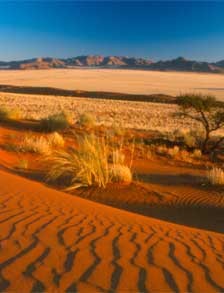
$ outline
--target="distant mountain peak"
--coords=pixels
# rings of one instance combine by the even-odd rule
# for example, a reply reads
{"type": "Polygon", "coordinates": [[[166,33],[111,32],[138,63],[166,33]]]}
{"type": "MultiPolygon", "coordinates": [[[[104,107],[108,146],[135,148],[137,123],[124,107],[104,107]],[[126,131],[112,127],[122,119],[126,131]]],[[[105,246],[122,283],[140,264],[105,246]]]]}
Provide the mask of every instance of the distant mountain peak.
{"type": "Polygon", "coordinates": [[[82,55],[78,56],[65,59],[46,57],[41,57],[30,59],[18,61],[12,61],[8,62],[0,61],[0,69],[39,69],[62,68],[92,67],[103,68],[113,68],[136,69],[154,70],[163,71],[178,71],[201,72],[220,73],[224,73],[224,60],[214,63],[205,62],[189,60],[181,56],[175,59],[163,61],[154,62],[149,59],[124,56],[107,56],[105,57],[101,55],[82,55]]]}

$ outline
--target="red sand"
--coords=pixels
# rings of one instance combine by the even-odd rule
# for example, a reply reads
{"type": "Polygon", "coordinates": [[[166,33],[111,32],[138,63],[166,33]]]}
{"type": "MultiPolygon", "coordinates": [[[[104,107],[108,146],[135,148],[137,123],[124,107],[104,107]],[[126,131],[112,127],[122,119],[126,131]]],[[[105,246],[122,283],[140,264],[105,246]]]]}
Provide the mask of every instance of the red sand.
{"type": "Polygon", "coordinates": [[[224,292],[224,235],[185,227],[127,212],[106,206],[50,189],[41,184],[0,171],[0,291],[15,292],[45,291],[50,292],[73,292],[77,290],[83,292],[115,291],[122,292],[127,291],[140,292],[224,292]]]}

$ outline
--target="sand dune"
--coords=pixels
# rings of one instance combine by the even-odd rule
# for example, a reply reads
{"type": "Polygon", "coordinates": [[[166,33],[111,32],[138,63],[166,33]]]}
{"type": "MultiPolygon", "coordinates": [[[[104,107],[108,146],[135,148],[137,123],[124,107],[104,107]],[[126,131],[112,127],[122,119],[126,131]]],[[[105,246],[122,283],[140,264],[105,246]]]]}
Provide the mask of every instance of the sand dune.
{"type": "Polygon", "coordinates": [[[74,292],[79,289],[83,292],[113,292],[136,291],[148,292],[224,292],[224,235],[197,229],[192,229],[145,217],[109,207],[62,193],[22,178],[0,171],[0,282],[0,291],[15,292],[43,291],[54,292],[74,292]]]}
{"type": "Polygon", "coordinates": [[[37,70],[15,71],[0,70],[0,84],[6,84],[24,86],[47,86],[74,90],[72,89],[95,91],[105,91],[129,93],[140,94],[151,94],[160,93],[176,95],[182,92],[190,91],[208,93],[216,95],[219,99],[224,99],[224,75],[220,74],[193,73],[175,72],[161,72],[134,70],[91,69],[59,69],[55,70],[37,70]]]}

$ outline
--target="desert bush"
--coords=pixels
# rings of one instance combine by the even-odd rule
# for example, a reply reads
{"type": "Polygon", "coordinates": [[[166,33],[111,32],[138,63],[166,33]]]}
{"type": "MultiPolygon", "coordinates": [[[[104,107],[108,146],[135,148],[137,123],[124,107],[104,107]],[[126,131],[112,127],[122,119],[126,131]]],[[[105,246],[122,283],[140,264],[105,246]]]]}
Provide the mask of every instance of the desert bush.
{"type": "Polygon", "coordinates": [[[5,107],[1,107],[0,110],[0,121],[4,121],[15,120],[20,120],[22,118],[22,114],[20,110],[16,108],[12,109],[7,108],[5,107]]]}
{"type": "Polygon", "coordinates": [[[41,131],[52,132],[66,129],[67,128],[71,125],[71,121],[69,116],[63,112],[62,112],[58,114],[54,114],[40,120],[40,127],[41,131]]]}
{"type": "Polygon", "coordinates": [[[22,140],[18,147],[20,152],[30,152],[40,154],[49,154],[51,151],[51,146],[47,138],[46,138],[42,136],[26,135],[22,140]]]}
{"type": "Polygon", "coordinates": [[[192,157],[196,159],[200,159],[202,157],[202,153],[200,149],[195,149],[192,154],[192,157]]]}
{"type": "Polygon", "coordinates": [[[208,171],[207,176],[207,178],[210,184],[215,185],[224,185],[224,170],[220,168],[217,167],[213,167],[212,169],[208,171]]]}
{"type": "Polygon", "coordinates": [[[183,135],[183,140],[186,146],[190,147],[191,148],[195,147],[197,143],[197,141],[196,136],[195,136],[190,132],[186,133],[183,135]]]}
{"type": "Polygon", "coordinates": [[[78,120],[78,124],[82,127],[94,127],[96,123],[96,120],[94,116],[90,113],[85,113],[81,114],[78,120]]]}
{"type": "Polygon", "coordinates": [[[224,135],[220,138],[214,143],[211,138],[211,134],[216,131],[224,127],[224,108],[220,106],[220,105],[213,96],[208,95],[194,94],[183,94],[178,97],[178,103],[181,111],[178,114],[178,116],[189,118],[195,121],[200,124],[204,131],[204,135],[203,140],[201,145],[201,149],[202,153],[210,153],[219,147],[224,140],[224,135]]]}
{"type": "Polygon", "coordinates": [[[49,142],[52,147],[64,147],[65,142],[63,136],[61,135],[57,132],[53,132],[52,134],[49,134],[47,138],[49,142]]]}
{"type": "Polygon", "coordinates": [[[160,155],[166,155],[167,153],[167,147],[164,145],[160,145],[156,147],[156,153],[160,155]]]}
{"type": "Polygon", "coordinates": [[[69,190],[72,190],[80,187],[95,186],[105,188],[108,183],[123,180],[124,180],[126,175],[122,175],[121,167],[117,167],[117,171],[115,170],[117,165],[121,166],[125,166],[124,170],[127,174],[127,166],[109,161],[111,157],[120,163],[121,157],[114,151],[115,156],[111,155],[111,147],[103,137],[96,137],[94,134],[77,137],[78,146],[77,149],[73,148],[57,151],[53,153],[48,157],[47,162],[50,167],[47,174],[46,181],[56,181],[61,179],[65,181],[68,180],[69,190]],[[116,174],[116,179],[112,176],[116,174]]]}
{"type": "Polygon", "coordinates": [[[190,163],[192,162],[192,158],[191,153],[190,153],[186,150],[184,149],[180,151],[179,156],[182,161],[190,163]]]}
{"type": "Polygon", "coordinates": [[[168,155],[173,158],[176,157],[180,150],[178,146],[174,146],[173,148],[169,148],[167,151],[168,155]]]}

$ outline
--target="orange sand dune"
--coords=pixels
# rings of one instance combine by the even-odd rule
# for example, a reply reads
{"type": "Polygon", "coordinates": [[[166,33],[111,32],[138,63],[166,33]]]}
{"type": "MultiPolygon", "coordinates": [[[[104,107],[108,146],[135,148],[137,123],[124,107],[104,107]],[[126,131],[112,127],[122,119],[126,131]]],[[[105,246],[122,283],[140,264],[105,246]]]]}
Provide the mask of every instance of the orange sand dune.
{"type": "Polygon", "coordinates": [[[224,292],[224,235],[176,225],[134,214],[68,195],[48,188],[40,184],[0,171],[0,291],[15,292],[45,291],[50,292],[73,292],[77,290],[83,292],[126,292],[220,292],[224,292]]]}

